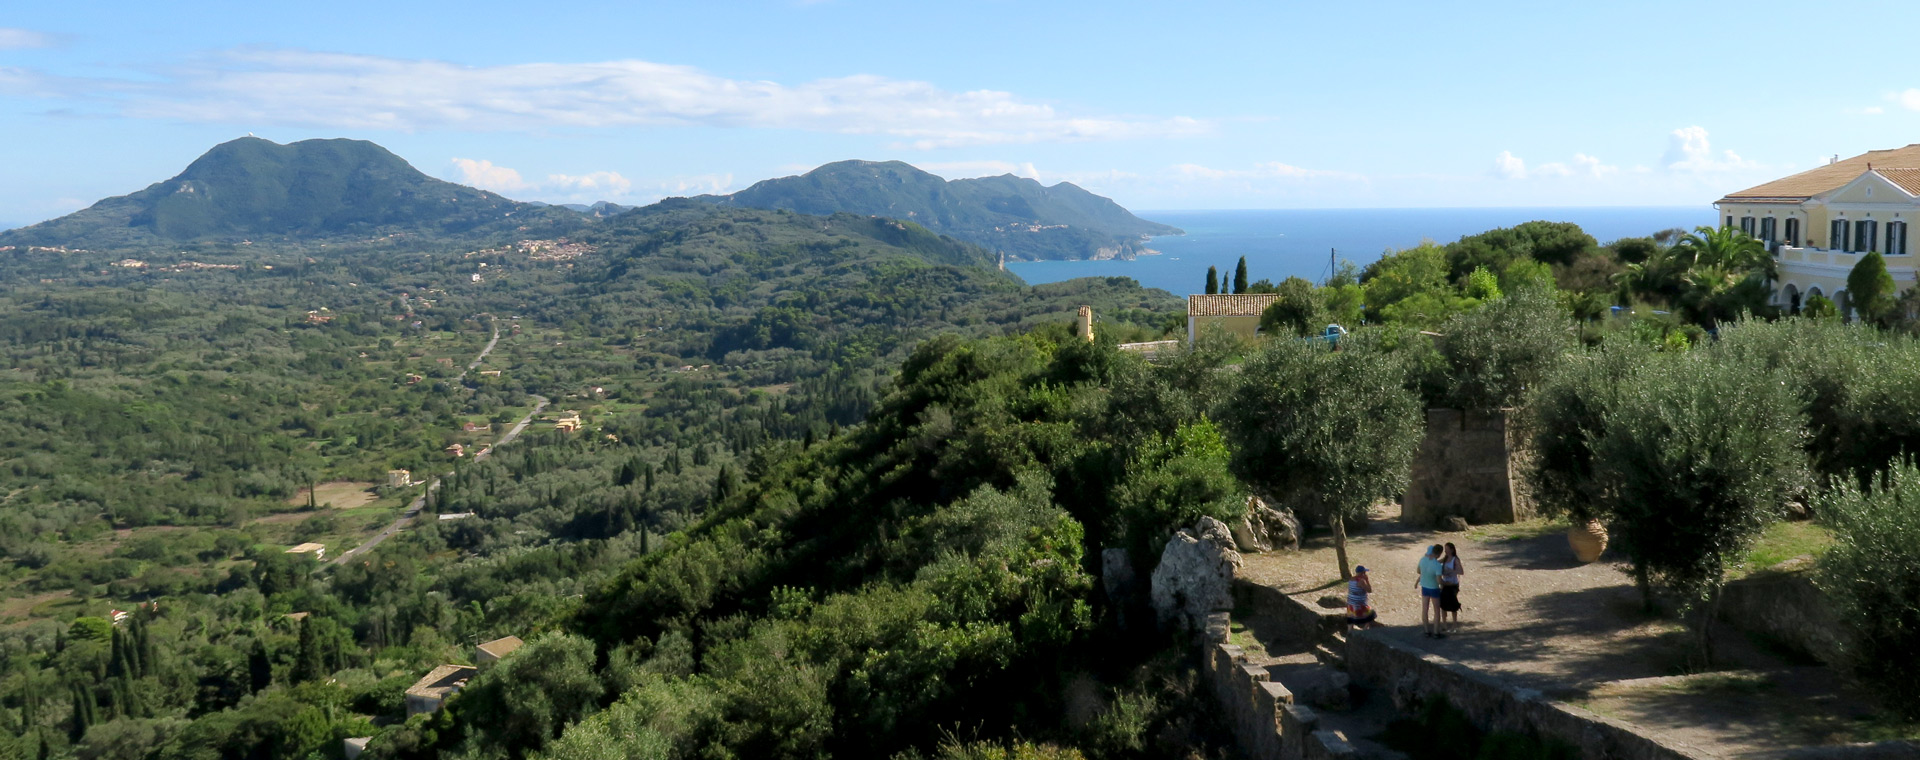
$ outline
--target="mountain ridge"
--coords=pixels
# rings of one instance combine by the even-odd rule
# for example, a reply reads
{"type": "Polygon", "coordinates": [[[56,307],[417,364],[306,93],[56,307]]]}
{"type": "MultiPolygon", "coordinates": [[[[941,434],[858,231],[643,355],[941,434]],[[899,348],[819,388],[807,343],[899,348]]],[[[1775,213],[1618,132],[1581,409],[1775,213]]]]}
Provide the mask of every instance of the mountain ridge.
{"type": "Polygon", "coordinates": [[[57,245],[87,248],[115,248],[159,245],[200,240],[309,239],[394,232],[430,232],[455,235],[525,224],[524,216],[543,217],[558,214],[490,192],[433,178],[376,143],[342,138],[306,140],[283,144],[249,136],[215,145],[173,177],[129,194],[102,199],[82,210],[44,222],[0,232],[0,244],[57,245]]]}
{"type": "Polygon", "coordinates": [[[1005,252],[1016,259],[1064,259],[1129,257],[1143,250],[1142,241],[1153,235],[1184,234],[1177,228],[1139,218],[1115,202],[1064,181],[1051,186],[1010,174],[977,178],[945,179],[901,161],[846,160],[826,164],[800,175],[763,180],[733,194],[700,196],[696,199],[723,205],[789,210],[818,216],[840,212],[885,216],[916,222],[934,231],[1005,252]]]}

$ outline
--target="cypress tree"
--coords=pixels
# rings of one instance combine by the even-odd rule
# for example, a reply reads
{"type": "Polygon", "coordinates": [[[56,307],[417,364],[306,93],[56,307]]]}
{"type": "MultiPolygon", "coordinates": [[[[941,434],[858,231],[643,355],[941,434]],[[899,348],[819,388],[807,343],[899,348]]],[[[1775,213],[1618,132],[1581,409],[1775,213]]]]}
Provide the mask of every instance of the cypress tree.
{"type": "Polygon", "coordinates": [[[251,690],[256,693],[265,689],[272,683],[272,669],[271,660],[264,641],[260,639],[255,639],[253,650],[249,654],[249,670],[251,690]]]}
{"type": "Polygon", "coordinates": [[[323,655],[315,639],[312,617],[301,619],[293,680],[298,683],[317,679],[323,673],[323,655]]]}
{"type": "Polygon", "coordinates": [[[1237,266],[1233,286],[1233,293],[1245,293],[1249,286],[1248,274],[1246,258],[1243,255],[1239,260],[1237,266]]]}
{"type": "Polygon", "coordinates": [[[1219,281],[1217,268],[1210,266],[1207,272],[1204,294],[1218,294],[1219,290],[1219,281]]]}

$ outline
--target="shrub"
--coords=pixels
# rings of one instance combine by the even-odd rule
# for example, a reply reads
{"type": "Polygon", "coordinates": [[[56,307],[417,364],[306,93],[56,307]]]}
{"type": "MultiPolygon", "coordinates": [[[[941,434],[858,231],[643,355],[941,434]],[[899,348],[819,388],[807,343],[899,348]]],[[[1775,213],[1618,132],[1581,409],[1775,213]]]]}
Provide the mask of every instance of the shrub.
{"type": "Polygon", "coordinates": [[[1835,543],[1821,558],[1816,578],[1819,586],[1832,601],[1847,632],[1844,655],[1862,679],[1884,695],[1887,703],[1910,719],[1920,718],[1920,662],[1912,654],[1920,649],[1920,469],[1910,462],[1892,468],[1873,491],[1846,484],[1829,492],[1822,503],[1823,513],[1836,538],[1835,543]]]}
{"type": "Polygon", "coordinates": [[[1724,580],[1728,564],[1744,554],[1754,538],[1779,514],[1790,492],[1801,485],[1805,458],[1800,448],[1803,421],[1795,398],[1782,375],[1718,353],[1694,352],[1648,363],[1632,375],[1619,380],[1620,389],[1601,412],[1602,430],[1594,444],[1595,478],[1613,521],[1613,531],[1644,589],[1655,579],[1679,593],[1693,613],[1705,659],[1712,660],[1706,609],[1724,580]]]}
{"type": "Polygon", "coordinates": [[[1571,320],[1549,291],[1529,288],[1491,301],[1479,309],[1452,317],[1442,329],[1446,337],[1440,352],[1446,358],[1451,403],[1463,409],[1490,410],[1515,405],[1528,388],[1541,382],[1572,345],[1571,320]]]}

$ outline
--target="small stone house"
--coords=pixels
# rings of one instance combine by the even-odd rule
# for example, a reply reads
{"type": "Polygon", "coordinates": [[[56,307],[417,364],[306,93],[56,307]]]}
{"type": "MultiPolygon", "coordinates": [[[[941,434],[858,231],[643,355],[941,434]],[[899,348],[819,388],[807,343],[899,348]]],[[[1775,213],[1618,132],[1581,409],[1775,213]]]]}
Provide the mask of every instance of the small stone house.
{"type": "Polygon", "coordinates": [[[388,486],[392,488],[405,488],[412,484],[410,471],[405,469],[396,469],[388,471],[388,486]]]}
{"type": "Polygon", "coordinates": [[[480,644],[476,647],[475,660],[476,664],[484,664],[496,662],[512,653],[522,646],[524,642],[516,636],[507,636],[502,638],[480,644]]]}
{"type": "Polygon", "coordinates": [[[1259,294],[1197,294],[1189,296],[1188,341],[1190,346],[1200,332],[1210,327],[1217,327],[1243,338],[1253,338],[1258,332],[1260,318],[1267,308],[1280,298],[1279,294],[1263,293],[1259,294]]]}
{"type": "Polygon", "coordinates": [[[477,674],[477,667],[447,664],[435,668],[405,691],[405,697],[408,716],[437,711],[447,700],[462,690],[473,676],[477,674]]]}
{"type": "Polygon", "coordinates": [[[315,558],[321,560],[325,559],[324,554],[325,548],[323,544],[309,542],[297,545],[285,551],[288,554],[310,554],[315,558]]]}

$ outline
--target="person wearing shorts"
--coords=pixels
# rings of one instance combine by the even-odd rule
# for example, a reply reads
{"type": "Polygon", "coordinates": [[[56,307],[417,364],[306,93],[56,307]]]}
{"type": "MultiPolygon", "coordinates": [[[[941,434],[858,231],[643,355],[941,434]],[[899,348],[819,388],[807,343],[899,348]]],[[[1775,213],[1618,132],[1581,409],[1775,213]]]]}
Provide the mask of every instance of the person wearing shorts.
{"type": "Polygon", "coordinates": [[[1372,589],[1366,566],[1357,566],[1354,571],[1354,575],[1348,584],[1346,624],[1356,628],[1369,628],[1377,622],[1377,612],[1370,605],[1370,594],[1372,589]]]}
{"type": "Polygon", "coordinates": [[[1436,543],[1429,548],[1418,564],[1418,579],[1416,584],[1421,593],[1423,634],[1430,638],[1445,639],[1446,635],[1441,628],[1443,614],[1440,609],[1441,594],[1440,579],[1443,569],[1441,559],[1444,548],[1436,543]]]}

